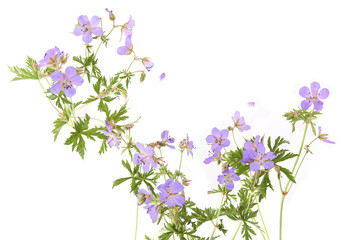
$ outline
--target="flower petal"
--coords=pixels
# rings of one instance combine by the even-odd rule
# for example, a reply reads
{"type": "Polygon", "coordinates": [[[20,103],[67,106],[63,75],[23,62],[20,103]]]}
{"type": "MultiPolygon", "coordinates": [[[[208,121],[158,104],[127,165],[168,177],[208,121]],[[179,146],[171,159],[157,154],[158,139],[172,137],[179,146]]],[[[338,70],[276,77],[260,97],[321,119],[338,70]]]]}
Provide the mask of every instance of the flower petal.
{"type": "Polygon", "coordinates": [[[229,130],[228,129],[224,129],[220,131],[222,132],[221,133],[222,139],[227,138],[228,138],[229,132],[229,130]]]}
{"type": "Polygon", "coordinates": [[[92,18],[91,16],[90,24],[91,28],[93,28],[99,25],[100,21],[100,20],[98,16],[93,16],[92,18]]]}
{"type": "Polygon", "coordinates": [[[260,163],[258,162],[252,162],[250,165],[250,170],[254,172],[258,171],[260,168],[260,163]]]}
{"type": "Polygon", "coordinates": [[[66,79],[70,79],[77,74],[76,69],[74,67],[70,66],[66,68],[65,73],[65,77],[66,79]]]}
{"type": "Polygon", "coordinates": [[[327,88],[323,88],[323,90],[322,88],[318,94],[318,98],[321,99],[326,99],[329,95],[329,90],[327,88]]]}
{"type": "Polygon", "coordinates": [[[302,109],[306,110],[312,105],[312,101],[310,100],[303,100],[301,103],[301,105],[302,109]]]}
{"type": "Polygon", "coordinates": [[[65,85],[64,90],[65,96],[68,97],[73,97],[76,93],[76,89],[71,85],[65,85]]]}
{"type": "Polygon", "coordinates": [[[150,169],[150,166],[149,161],[146,161],[143,165],[142,169],[143,169],[144,172],[148,173],[150,169]]]}
{"type": "Polygon", "coordinates": [[[314,103],[314,109],[318,111],[321,111],[323,108],[323,102],[320,100],[315,100],[314,103]]]}
{"type": "Polygon", "coordinates": [[[96,36],[101,37],[103,35],[103,31],[101,27],[93,27],[95,28],[91,28],[91,32],[96,36]]]}
{"type": "Polygon", "coordinates": [[[80,86],[83,84],[84,80],[80,75],[76,75],[71,78],[70,79],[70,80],[73,85],[80,86]]]}
{"type": "Polygon", "coordinates": [[[221,185],[225,180],[225,179],[223,175],[219,175],[217,179],[217,180],[221,185]]]}
{"type": "Polygon", "coordinates": [[[164,130],[161,134],[161,139],[163,140],[167,140],[168,139],[168,135],[169,131],[168,130],[164,130]]]}
{"type": "Polygon", "coordinates": [[[265,161],[264,163],[263,161],[263,166],[265,169],[269,169],[273,167],[274,167],[274,162],[272,161],[265,161]]]}
{"type": "Polygon", "coordinates": [[[82,39],[85,43],[89,43],[93,40],[92,35],[90,32],[86,32],[86,34],[85,32],[82,38],[82,39]]]}
{"type": "Polygon", "coordinates": [[[73,32],[75,36],[81,36],[83,34],[82,27],[80,26],[75,26],[75,27],[73,32]]]}
{"type": "Polygon", "coordinates": [[[300,88],[299,93],[300,96],[306,98],[307,98],[311,97],[311,93],[308,87],[304,86],[305,87],[300,88]]]}
{"type": "Polygon", "coordinates": [[[234,187],[234,183],[231,181],[227,181],[226,183],[226,187],[228,190],[232,190],[234,187]]]}
{"type": "Polygon", "coordinates": [[[311,91],[313,96],[316,96],[320,88],[320,84],[317,82],[312,82],[311,85],[311,91]]]}
{"type": "Polygon", "coordinates": [[[117,53],[120,55],[126,55],[130,52],[129,51],[125,46],[120,46],[122,47],[117,48],[117,53]]]}
{"type": "Polygon", "coordinates": [[[178,193],[182,191],[184,191],[184,187],[182,185],[179,181],[174,181],[176,182],[173,182],[171,186],[171,191],[169,192],[174,193],[178,193]]]}
{"type": "Polygon", "coordinates": [[[260,156],[261,155],[265,154],[265,148],[263,142],[259,142],[257,148],[257,152],[260,156]]]}
{"type": "Polygon", "coordinates": [[[63,82],[60,81],[58,82],[53,85],[52,86],[50,89],[51,92],[55,94],[61,93],[59,92],[62,90],[63,82]]]}
{"type": "Polygon", "coordinates": [[[64,80],[64,77],[63,73],[57,72],[53,72],[51,75],[52,80],[55,81],[59,82],[64,80]]]}
{"type": "Polygon", "coordinates": [[[85,25],[86,23],[86,26],[89,22],[89,20],[87,16],[86,15],[82,15],[78,17],[78,23],[81,25],[85,25]]]}
{"type": "Polygon", "coordinates": [[[221,134],[220,130],[215,127],[212,129],[212,135],[216,138],[220,138],[220,134],[221,134]]]}

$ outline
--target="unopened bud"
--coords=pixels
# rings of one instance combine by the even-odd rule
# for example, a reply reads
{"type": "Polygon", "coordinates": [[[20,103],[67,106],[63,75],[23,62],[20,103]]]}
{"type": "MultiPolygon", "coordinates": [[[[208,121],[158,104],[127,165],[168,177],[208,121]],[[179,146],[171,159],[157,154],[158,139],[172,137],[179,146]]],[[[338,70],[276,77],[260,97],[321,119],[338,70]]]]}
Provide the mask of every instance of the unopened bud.
{"type": "Polygon", "coordinates": [[[77,75],[82,75],[84,73],[84,69],[82,68],[76,68],[77,75]]]}
{"type": "Polygon", "coordinates": [[[140,82],[142,83],[145,79],[146,78],[146,74],[143,70],[140,77],[140,82]]]}
{"type": "Polygon", "coordinates": [[[126,99],[127,97],[127,91],[123,91],[122,94],[126,99]]]}
{"type": "Polygon", "coordinates": [[[234,129],[235,128],[230,126],[227,128],[229,131],[233,131],[234,129]]]}
{"type": "Polygon", "coordinates": [[[182,185],[187,186],[189,186],[191,181],[192,180],[188,180],[184,178],[183,180],[182,178],[182,185]]]}
{"type": "Polygon", "coordinates": [[[38,64],[36,63],[32,63],[32,66],[36,72],[38,69],[38,64]]]}
{"type": "Polygon", "coordinates": [[[277,173],[280,174],[280,167],[276,165],[275,164],[274,168],[277,173]]]}
{"type": "Polygon", "coordinates": [[[129,130],[129,129],[133,128],[134,124],[127,124],[126,126],[125,124],[125,129],[129,130]]]}

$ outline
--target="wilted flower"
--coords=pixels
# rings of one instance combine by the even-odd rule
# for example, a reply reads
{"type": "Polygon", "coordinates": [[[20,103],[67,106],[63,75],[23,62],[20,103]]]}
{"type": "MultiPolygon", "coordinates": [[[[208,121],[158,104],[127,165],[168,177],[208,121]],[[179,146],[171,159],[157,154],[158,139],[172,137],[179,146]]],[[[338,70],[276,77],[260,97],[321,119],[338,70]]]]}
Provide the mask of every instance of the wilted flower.
{"type": "Polygon", "coordinates": [[[206,138],[207,143],[211,144],[212,146],[211,148],[214,153],[215,151],[216,150],[220,150],[225,147],[227,147],[230,145],[230,141],[227,139],[229,134],[229,131],[226,129],[221,130],[221,131],[215,127],[215,128],[212,129],[212,135],[208,135],[206,138]]]}
{"type": "Polygon", "coordinates": [[[106,124],[107,131],[103,130],[100,131],[106,136],[108,136],[107,143],[110,147],[113,147],[115,144],[118,149],[119,149],[119,141],[115,134],[112,132],[113,128],[109,123],[108,121],[105,121],[105,126],[106,124]]]}
{"type": "Polygon", "coordinates": [[[114,16],[112,9],[111,11],[106,8],[105,11],[107,11],[109,14],[109,19],[112,21],[116,20],[115,19],[115,14],[114,16]]]}
{"type": "Polygon", "coordinates": [[[82,85],[83,81],[84,81],[82,77],[78,75],[77,76],[77,72],[75,68],[71,66],[70,66],[68,67],[67,67],[64,74],[59,72],[53,72],[51,75],[52,80],[56,82],[50,89],[51,93],[58,94],[64,87],[64,92],[66,96],[67,97],[71,97],[75,95],[76,91],[76,90],[72,85],[72,84],[78,86],[82,85]]]}
{"type": "Polygon", "coordinates": [[[147,70],[148,71],[152,70],[151,69],[154,65],[154,63],[153,62],[148,59],[150,58],[143,58],[142,61],[143,64],[147,70]]]}
{"type": "MultiPolygon", "coordinates": [[[[254,144],[250,141],[247,141],[244,145],[245,149],[246,149],[243,153],[243,158],[240,162],[246,163],[250,163],[250,170],[255,172],[259,170],[261,166],[262,165],[265,169],[269,169],[275,166],[273,161],[270,161],[276,158],[276,156],[271,152],[269,152],[265,153],[265,148],[263,143],[255,140],[254,144]]],[[[258,136],[255,138],[259,137],[258,139],[260,139],[260,137],[258,136]]]]}
{"type": "Polygon", "coordinates": [[[176,206],[177,205],[182,207],[185,202],[185,198],[181,195],[180,196],[179,192],[184,191],[184,187],[182,185],[179,181],[175,181],[175,182],[170,179],[168,179],[165,183],[158,186],[157,189],[160,191],[159,196],[162,202],[166,204],[167,206],[172,207],[176,206]]]}
{"type": "Polygon", "coordinates": [[[217,181],[221,184],[226,183],[226,187],[228,190],[232,190],[234,188],[234,184],[233,181],[239,181],[240,179],[240,177],[236,175],[235,170],[235,168],[230,168],[232,169],[227,169],[221,173],[223,174],[221,175],[219,175],[217,181]]]}
{"type": "Polygon", "coordinates": [[[131,28],[135,26],[135,21],[133,20],[131,14],[130,17],[127,23],[124,24],[121,29],[121,36],[120,40],[121,40],[123,32],[125,32],[123,33],[127,36],[132,35],[132,31],[131,28]]]}
{"type": "Polygon", "coordinates": [[[236,111],[234,115],[234,117],[232,117],[234,123],[234,127],[238,128],[240,132],[242,132],[250,129],[250,126],[245,123],[244,117],[240,117],[240,112],[238,111],[236,111]]]}
{"type": "Polygon", "coordinates": [[[194,148],[193,141],[190,141],[188,136],[187,134],[187,138],[182,140],[179,145],[180,151],[184,151],[186,148],[187,152],[188,157],[190,153],[193,158],[193,154],[192,149],[194,148]]]}
{"type": "Polygon", "coordinates": [[[320,99],[326,99],[329,95],[329,90],[326,88],[324,88],[319,91],[320,87],[320,84],[316,82],[312,82],[314,83],[311,83],[311,90],[307,87],[305,86],[299,89],[299,95],[307,99],[301,102],[301,108],[307,110],[313,103],[314,105],[314,109],[318,111],[321,111],[323,107],[323,103],[320,99]]]}
{"type": "Polygon", "coordinates": [[[54,48],[47,50],[45,54],[43,59],[39,61],[38,69],[40,69],[42,67],[51,67],[55,69],[55,70],[59,70],[60,66],[58,65],[65,63],[67,60],[67,56],[65,56],[63,50],[61,53],[59,49],[60,48],[55,47],[54,48]]]}
{"type": "Polygon", "coordinates": [[[152,193],[148,187],[148,191],[144,190],[145,189],[140,189],[138,192],[137,196],[138,200],[138,205],[142,205],[144,202],[147,206],[151,201],[152,197],[152,193]]]}
{"type": "Polygon", "coordinates": [[[136,143],[136,147],[139,149],[140,153],[136,153],[134,156],[134,163],[137,165],[143,164],[143,171],[145,172],[149,172],[149,166],[152,165],[152,167],[156,168],[157,166],[157,162],[156,164],[153,157],[154,155],[154,151],[151,147],[147,146],[146,149],[140,142],[136,143]]]}
{"type": "Polygon", "coordinates": [[[145,208],[143,209],[147,209],[147,213],[149,214],[151,218],[153,223],[154,223],[158,220],[160,205],[148,205],[143,207],[145,208]]]}
{"type": "Polygon", "coordinates": [[[132,35],[128,35],[125,42],[125,46],[122,46],[118,47],[117,52],[120,55],[129,55],[131,54],[133,50],[133,46],[131,40],[132,35]]]}
{"type": "Polygon", "coordinates": [[[334,144],[335,144],[335,142],[328,140],[328,134],[323,134],[320,125],[318,128],[319,132],[318,133],[318,138],[323,141],[327,143],[334,144]]]}

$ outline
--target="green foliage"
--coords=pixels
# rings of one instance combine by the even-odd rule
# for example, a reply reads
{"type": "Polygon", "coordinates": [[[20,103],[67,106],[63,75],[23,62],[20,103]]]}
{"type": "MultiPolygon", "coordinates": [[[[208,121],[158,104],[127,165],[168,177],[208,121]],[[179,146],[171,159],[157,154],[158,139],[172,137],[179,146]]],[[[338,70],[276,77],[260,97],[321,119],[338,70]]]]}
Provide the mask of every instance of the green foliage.
{"type": "Polygon", "coordinates": [[[77,62],[82,65],[78,68],[83,68],[89,82],[90,82],[91,78],[94,77],[99,77],[101,73],[101,72],[97,65],[98,59],[96,59],[96,57],[94,53],[93,53],[88,57],[84,58],[80,56],[75,56],[74,55],[73,60],[77,62]]]}
{"type": "Polygon", "coordinates": [[[313,110],[310,111],[298,108],[297,110],[293,109],[293,111],[288,112],[283,115],[292,125],[292,132],[296,131],[295,130],[295,126],[298,121],[303,121],[304,123],[309,122],[311,123],[312,129],[315,136],[316,134],[315,125],[312,121],[316,119],[317,119],[317,115],[323,114],[321,112],[313,110]]]}
{"type": "Polygon", "coordinates": [[[54,130],[53,128],[52,132],[54,135],[54,141],[56,141],[58,135],[63,126],[68,123],[68,120],[66,118],[62,117],[57,119],[54,122],[54,130]]]}
{"type": "Polygon", "coordinates": [[[13,67],[8,66],[9,70],[17,76],[10,81],[24,80],[28,80],[32,79],[34,80],[38,80],[42,78],[42,76],[39,71],[35,70],[33,66],[35,63],[37,66],[37,62],[31,58],[29,57],[28,56],[26,62],[26,66],[25,68],[21,68],[17,66],[13,66],[13,67]]]}

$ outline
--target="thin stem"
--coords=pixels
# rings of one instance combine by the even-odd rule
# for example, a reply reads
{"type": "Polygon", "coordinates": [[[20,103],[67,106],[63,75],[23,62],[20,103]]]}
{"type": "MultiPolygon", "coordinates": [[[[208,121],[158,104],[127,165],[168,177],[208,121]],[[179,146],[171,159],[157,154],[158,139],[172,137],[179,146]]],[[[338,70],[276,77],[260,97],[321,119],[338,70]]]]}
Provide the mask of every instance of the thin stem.
{"type": "Polygon", "coordinates": [[[264,229],[268,239],[270,240],[268,232],[263,218],[259,205],[257,198],[256,197],[256,201],[260,217],[264,227],[264,229]]]}
{"type": "Polygon", "coordinates": [[[136,208],[136,217],[135,232],[135,240],[137,239],[137,234],[138,220],[138,204],[135,205],[137,205],[136,208]]]}
{"type": "Polygon", "coordinates": [[[61,114],[59,110],[55,107],[49,98],[48,98],[43,86],[38,78],[38,81],[45,95],[48,99],[53,108],[60,114],[61,114]]]}
{"type": "Polygon", "coordinates": [[[216,228],[218,228],[218,221],[220,213],[222,208],[224,197],[226,194],[224,191],[221,201],[220,206],[218,210],[216,219],[216,223],[215,225],[212,233],[210,239],[213,239],[213,235],[214,235],[216,228]]]}
{"type": "MultiPolygon", "coordinates": [[[[265,240],[266,240],[264,233],[260,228],[258,228],[261,234],[264,239],[265,240]]],[[[258,225],[258,221],[254,218],[253,219],[258,225]]]]}
{"type": "Polygon", "coordinates": [[[233,128],[232,133],[233,139],[237,148],[238,148],[238,145],[235,138],[234,134],[234,130],[233,128]]]}
{"type": "MultiPolygon", "coordinates": [[[[280,210],[280,216],[279,233],[279,239],[282,240],[282,220],[283,206],[285,197],[287,193],[287,190],[291,181],[289,179],[288,181],[284,191],[281,193],[283,194],[282,196],[280,210]]],[[[309,123],[309,119],[308,121],[307,119],[305,129],[303,137],[299,151],[298,156],[293,167],[292,174],[294,173],[295,169],[301,155],[301,153],[303,149],[305,138],[306,136],[309,123]]]]}
{"type": "Polygon", "coordinates": [[[134,56],[134,58],[130,64],[127,70],[126,71],[127,73],[135,60],[136,56],[134,56]]]}
{"type": "Polygon", "coordinates": [[[180,172],[181,167],[182,163],[183,156],[183,152],[181,152],[181,155],[179,167],[178,171],[180,172]]]}
{"type": "Polygon", "coordinates": [[[234,240],[239,230],[242,223],[242,222],[241,220],[236,231],[232,239],[233,240],[234,240]]]}

